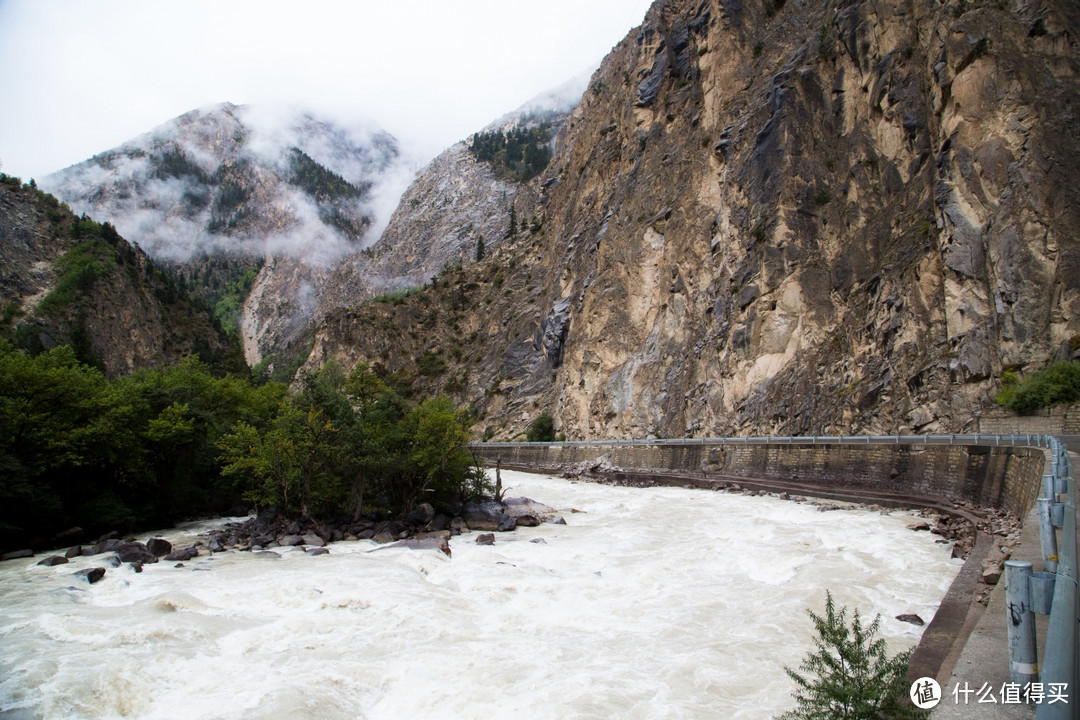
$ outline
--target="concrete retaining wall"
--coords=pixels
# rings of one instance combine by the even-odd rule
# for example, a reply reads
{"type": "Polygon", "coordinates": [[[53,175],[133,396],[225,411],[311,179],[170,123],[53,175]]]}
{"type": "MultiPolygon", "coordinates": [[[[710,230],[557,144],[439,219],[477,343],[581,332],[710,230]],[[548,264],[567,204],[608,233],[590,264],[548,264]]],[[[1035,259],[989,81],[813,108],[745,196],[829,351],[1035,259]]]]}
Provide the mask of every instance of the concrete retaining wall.
{"type": "Polygon", "coordinates": [[[860,491],[906,498],[923,498],[944,501],[968,501],[984,507],[996,507],[1023,518],[1039,493],[1045,460],[1042,448],[950,445],[872,445],[808,444],[704,445],[691,441],[681,445],[668,442],[663,445],[521,444],[492,446],[476,445],[475,450],[492,467],[498,459],[503,467],[559,472],[576,465],[594,464],[606,460],[606,466],[635,473],[672,473],[720,480],[724,476],[800,483],[805,486],[860,491]]]}

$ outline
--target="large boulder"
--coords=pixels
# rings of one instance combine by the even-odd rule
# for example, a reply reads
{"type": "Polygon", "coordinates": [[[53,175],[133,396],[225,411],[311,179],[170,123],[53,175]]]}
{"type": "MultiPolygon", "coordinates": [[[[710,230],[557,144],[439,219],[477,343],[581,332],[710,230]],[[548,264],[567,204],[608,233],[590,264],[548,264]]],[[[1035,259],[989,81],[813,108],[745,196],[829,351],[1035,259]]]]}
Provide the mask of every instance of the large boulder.
{"type": "Polygon", "coordinates": [[[428,503],[422,503],[416,507],[404,516],[404,521],[414,526],[423,527],[432,522],[435,516],[435,511],[432,505],[428,503]]]}
{"type": "Polygon", "coordinates": [[[140,542],[123,542],[115,550],[117,556],[122,562],[139,563],[143,564],[150,563],[154,563],[158,561],[158,556],[148,550],[147,546],[140,542]]]}
{"type": "Polygon", "coordinates": [[[162,557],[168,555],[172,550],[172,546],[170,542],[162,538],[155,537],[148,540],[146,544],[147,550],[157,557],[162,557]]]}
{"type": "Polygon", "coordinates": [[[477,531],[496,531],[509,520],[509,516],[504,512],[504,508],[501,503],[489,501],[482,503],[469,502],[464,505],[460,516],[465,522],[470,530],[477,531]]]}

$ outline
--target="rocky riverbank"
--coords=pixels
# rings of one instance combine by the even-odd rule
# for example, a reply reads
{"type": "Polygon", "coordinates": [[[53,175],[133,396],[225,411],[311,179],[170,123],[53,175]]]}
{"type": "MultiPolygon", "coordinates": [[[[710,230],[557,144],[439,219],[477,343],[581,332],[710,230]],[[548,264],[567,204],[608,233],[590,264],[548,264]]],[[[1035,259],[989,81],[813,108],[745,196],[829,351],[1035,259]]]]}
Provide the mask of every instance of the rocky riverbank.
{"type": "MultiPolygon", "coordinates": [[[[415,549],[434,549],[451,556],[449,538],[474,531],[482,533],[476,540],[481,544],[493,544],[493,532],[507,532],[544,523],[565,524],[565,520],[552,508],[529,498],[519,497],[466,503],[437,512],[430,504],[422,504],[401,518],[383,519],[366,518],[358,521],[322,521],[286,518],[265,514],[227,523],[210,531],[205,539],[183,547],[175,547],[163,537],[153,537],[143,542],[131,536],[123,540],[118,532],[107,533],[92,544],[71,546],[64,554],[50,555],[36,564],[49,567],[64,564],[77,557],[110,554],[101,563],[107,567],[86,568],[75,573],[90,584],[102,579],[109,568],[127,563],[138,573],[144,565],[161,561],[182,563],[198,557],[226,551],[248,551],[264,556],[277,556],[280,548],[295,548],[313,556],[331,553],[329,547],[333,542],[370,540],[382,547],[397,546],[415,549]]],[[[34,551],[26,548],[0,556],[0,560],[34,557],[34,551]]]]}

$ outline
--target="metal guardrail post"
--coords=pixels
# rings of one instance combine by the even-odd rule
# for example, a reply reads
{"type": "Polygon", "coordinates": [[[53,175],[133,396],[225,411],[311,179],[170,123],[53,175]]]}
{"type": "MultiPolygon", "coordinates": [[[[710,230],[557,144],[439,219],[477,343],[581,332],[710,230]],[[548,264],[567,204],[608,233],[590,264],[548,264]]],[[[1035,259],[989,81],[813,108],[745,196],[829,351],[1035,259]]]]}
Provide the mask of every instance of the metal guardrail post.
{"type": "Polygon", "coordinates": [[[1034,614],[1030,599],[1029,579],[1032,575],[1032,564],[1028,562],[1008,560],[1005,564],[1006,578],[1007,630],[1009,657],[1010,681],[1022,685],[1038,681],[1038,669],[1035,634],[1036,630],[1034,614]]]}
{"type": "Polygon", "coordinates": [[[1058,547],[1055,527],[1051,515],[1052,500],[1047,497],[1039,497],[1037,501],[1037,511],[1039,527],[1040,540],[1044,567],[1046,571],[1056,572],[1058,564],[1058,547]]]}

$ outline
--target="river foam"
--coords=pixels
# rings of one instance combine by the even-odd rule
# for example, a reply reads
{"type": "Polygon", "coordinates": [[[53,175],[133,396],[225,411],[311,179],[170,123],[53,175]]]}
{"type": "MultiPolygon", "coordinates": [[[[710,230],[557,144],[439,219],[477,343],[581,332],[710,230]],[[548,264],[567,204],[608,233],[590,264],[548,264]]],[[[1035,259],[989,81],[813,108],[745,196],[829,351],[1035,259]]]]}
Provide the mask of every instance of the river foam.
{"type": "MultiPolygon", "coordinates": [[[[807,608],[821,612],[827,587],[839,604],[858,609],[867,620],[882,614],[882,631],[893,653],[917,643],[921,629],[892,619],[912,611],[929,620],[961,564],[928,534],[908,531],[909,514],[860,511],[818,512],[815,507],[773,499],[676,488],[621,488],[504,471],[510,495],[525,495],[558,508],[568,525],[549,524],[496,535],[495,546],[475,545],[475,532],[451,539],[453,558],[431,551],[376,547],[370,540],[331,544],[330,554],[316,557],[281,547],[279,557],[227,551],[184,564],[157,562],[136,575],[129,567],[113,568],[94,586],[72,576],[73,570],[103,564],[101,555],[50,568],[23,559],[0,564],[0,718],[383,718],[422,717],[487,718],[502,712],[530,718],[769,718],[792,706],[784,665],[796,667],[812,643],[807,608]]],[[[191,540],[210,525],[197,525],[162,533],[176,544],[191,540]]]]}

